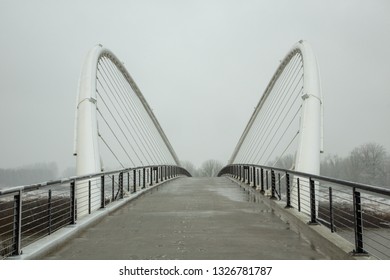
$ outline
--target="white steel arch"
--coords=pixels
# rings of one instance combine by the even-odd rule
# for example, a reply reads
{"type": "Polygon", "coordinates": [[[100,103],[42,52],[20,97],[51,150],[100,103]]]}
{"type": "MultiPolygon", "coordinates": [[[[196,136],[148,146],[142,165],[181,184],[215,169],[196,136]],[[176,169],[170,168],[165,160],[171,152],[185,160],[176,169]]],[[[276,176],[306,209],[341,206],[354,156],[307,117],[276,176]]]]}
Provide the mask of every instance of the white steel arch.
{"type": "Polygon", "coordinates": [[[130,86],[139,99],[170,153],[176,165],[180,165],[177,156],[168,140],[159,123],[138,87],[119,59],[112,52],[101,45],[97,45],[89,51],[83,65],[80,77],[79,84],[75,122],[74,153],[76,157],[76,175],[82,175],[96,173],[102,171],[102,164],[99,150],[97,112],[97,74],[99,61],[103,56],[109,59],[123,75],[130,86]]]}
{"type": "Polygon", "coordinates": [[[323,152],[323,130],[322,109],[323,105],[319,73],[317,62],[314,54],[309,44],[305,41],[301,40],[292,47],[292,48],[281,62],[256,107],[229,161],[229,165],[235,163],[236,157],[240,150],[259,113],[277,81],[293,57],[298,54],[301,58],[303,63],[303,88],[301,96],[302,100],[302,105],[300,118],[299,137],[298,145],[295,158],[294,170],[314,174],[319,174],[320,170],[320,153],[323,152]]]}

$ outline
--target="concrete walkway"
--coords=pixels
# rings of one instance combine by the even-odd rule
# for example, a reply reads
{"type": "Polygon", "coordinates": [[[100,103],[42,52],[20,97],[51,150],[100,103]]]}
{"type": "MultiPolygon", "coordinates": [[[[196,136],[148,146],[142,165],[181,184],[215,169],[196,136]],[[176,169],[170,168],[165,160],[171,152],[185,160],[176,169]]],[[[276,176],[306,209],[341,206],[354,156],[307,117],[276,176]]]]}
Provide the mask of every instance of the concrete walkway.
{"type": "Polygon", "coordinates": [[[163,185],[123,207],[106,218],[98,224],[90,228],[68,243],[61,249],[49,255],[44,259],[145,259],[198,259],[202,260],[213,259],[328,259],[324,255],[314,249],[308,242],[295,232],[289,229],[289,225],[281,220],[265,205],[261,201],[257,201],[241,188],[226,178],[181,178],[163,185]]]}

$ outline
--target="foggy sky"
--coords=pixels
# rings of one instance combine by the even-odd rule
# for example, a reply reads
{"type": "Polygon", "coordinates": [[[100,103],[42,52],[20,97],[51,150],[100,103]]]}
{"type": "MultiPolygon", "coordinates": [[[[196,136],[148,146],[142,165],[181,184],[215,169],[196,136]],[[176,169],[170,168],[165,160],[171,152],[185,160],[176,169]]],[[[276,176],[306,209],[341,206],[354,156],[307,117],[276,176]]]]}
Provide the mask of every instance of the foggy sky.
{"type": "Polygon", "coordinates": [[[57,162],[61,170],[74,164],[73,149],[73,130],[78,79],[83,60],[89,49],[99,43],[113,51],[124,63],[156,115],[179,158],[191,161],[198,166],[207,159],[217,159],[226,164],[255,107],[281,60],[296,42],[303,39],[310,43],[319,62],[324,100],[325,120],[325,153],[345,155],[358,145],[373,141],[383,145],[390,152],[390,131],[387,124],[390,119],[390,55],[390,2],[386,0],[346,1],[335,0],[307,1],[188,0],[146,1],[76,1],[0,0],[0,132],[0,168],[16,167],[38,162],[57,162]]]}

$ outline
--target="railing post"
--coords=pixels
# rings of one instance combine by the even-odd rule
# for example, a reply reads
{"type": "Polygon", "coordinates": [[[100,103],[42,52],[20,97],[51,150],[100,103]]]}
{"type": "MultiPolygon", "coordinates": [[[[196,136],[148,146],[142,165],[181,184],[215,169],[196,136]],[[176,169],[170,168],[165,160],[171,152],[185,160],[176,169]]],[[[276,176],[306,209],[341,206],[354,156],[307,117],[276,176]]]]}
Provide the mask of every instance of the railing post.
{"type": "Polygon", "coordinates": [[[91,180],[89,180],[88,183],[88,213],[91,214],[91,180]]]}
{"type": "Polygon", "coordinates": [[[253,188],[255,188],[256,190],[257,186],[257,170],[255,166],[253,166],[253,188]]]}
{"type": "Polygon", "coordinates": [[[135,193],[137,191],[136,186],[136,169],[134,169],[133,172],[133,192],[135,193]]]}
{"type": "Polygon", "coordinates": [[[115,193],[114,188],[115,182],[114,175],[112,175],[112,201],[116,200],[115,199],[115,193]]]}
{"type": "Polygon", "coordinates": [[[127,172],[127,185],[128,191],[130,194],[130,174],[131,173],[127,172]]]}
{"type": "Polygon", "coordinates": [[[298,204],[298,210],[300,213],[301,209],[301,203],[300,188],[300,180],[301,179],[297,178],[297,188],[298,204]]]}
{"type": "Polygon", "coordinates": [[[278,186],[279,194],[279,198],[282,199],[281,184],[281,177],[279,172],[278,174],[278,186]]]}
{"type": "Polygon", "coordinates": [[[275,193],[276,183],[275,173],[274,170],[271,170],[271,195],[270,199],[276,199],[275,193]]]}
{"type": "Polygon", "coordinates": [[[124,197],[123,182],[123,174],[121,171],[119,174],[119,182],[120,194],[120,198],[123,199],[124,197]]]}
{"type": "Polygon", "coordinates": [[[150,167],[150,186],[154,185],[153,184],[153,167],[150,167]]]}
{"type": "Polygon", "coordinates": [[[146,170],[147,169],[143,168],[143,187],[141,188],[145,189],[146,185],[146,170]]]}
{"type": "Polygon", "coordinates": [[[261,173],[260,171],[261,175],[261,179],[260,181],[261,185],[261,189],[260,191],[263,195],[265,191],[264,190],[264,172],[263,168],[260,169],[261,173]]]}
{"type": "Polygon", "coordinates": [[[17,195],[14,196],[14,209],[13,238],[13,249],[14,255],[19,255],[22,253],[21,248],[21,237],[22,217],[22,192],[23,191],[19,190],[17,195]]]}
{"type": "Polygon", "coordinates": [[[105,208],[105,177],[103,174],[101,177],[101,208],[105,208]]]}
{"type": "Polygon", "coordinates": [[[354,211],[354,215],[355,243],[355,248],[354,253],[357,254],[366,254],[366,253],[363,248],[364,243],[363,242],[363,221],[362,217],[361,200],[361,196],[359,191],[358,193],[354,187],[353,189],[353,201],[354,211]]]}
{"type": "Polygon", "coordinates": [[[268,192],[269,186],[268,171],[269,170],[266,170],[266,189],[268,192]]]}
{"type": "Polygon", "coordinates": [[[329,187],[329,215],[330,223],[330,227],[332,234],[334,231],[334,224],[333,207],[333,202],[332,187],[329,187]]]}
{"type": "Polygon", "coordinates": [[[159,168],[157,165],[156,172],[156,184],[160,183],[159,182],[159,168]]]}
{"type": "Polygon", "coordinates": [[[254,172],[255,174],[254,167],[255,166],[252,166],[250,167],[251,171],[251,182],[250,186],[252,186],[253,188],[255,181],[254,177],[255,179],[254,172]]]}
{"type": "Polygon", "coordinates": [[[51,233],[52,219],[52,191],[50,188],[48,191],[48,235],[52,234],[51,233]]]}
{"type": "Polygon", "coordinates": [[[290,181],[290,177],[289,173],[286,173],[286,204],[285,208],[292,208],[291,203],[291,196],[290,181]]]}
{"type": "Polygon", "coordinates": [[[314,225],[319,224],[317,223],[316,212],[316,207],[315,198],[316,200],[315,193],[315,183],[313,179],[311,178],[309,178],[310,182],[310,212],[311,218],[309,224],[314,225]]]}
{"type": "Polygon", "coordinates": [[[70,184],[70,216],[71,220],[70,224],[76,224],[76,202],[75,185],[75,181],[72,181],[70,184]]]}

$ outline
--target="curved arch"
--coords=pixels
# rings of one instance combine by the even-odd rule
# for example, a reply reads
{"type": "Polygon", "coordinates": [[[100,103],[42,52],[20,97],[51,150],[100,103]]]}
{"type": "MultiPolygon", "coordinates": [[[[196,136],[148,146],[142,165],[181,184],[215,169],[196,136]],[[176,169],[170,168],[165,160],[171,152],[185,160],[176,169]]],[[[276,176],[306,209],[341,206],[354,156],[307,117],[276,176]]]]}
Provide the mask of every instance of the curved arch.
{"type": "Polygon", "coordinates": [[[246,137],[264,104],[271,92],[274,86],[286,67],[295,55],[299,54],[303,63],[303,89],[301,97],[303,101],[301,117],[299,139],[295,163],[295,170],[315,174],[319,174],[319,156],[323,149],[322,108],[322,98],[319,74],[317,62],[310,45],[306,42],[302,40],[295,44],[281,62],[263,94],[252,115],[228,163],[233,164],[240,149],[246,137]]]}
{"type": "Polygon", "coordinates": [[[96,173],[102,171],[102,164],[100,156],[98,138],[97,105],[97,82],[96,80],[99,60],[103,57],[107,57],[117,68],[123,75],[140,101],[157,130],[176,164],[180,165],[177,156],[150,107],[146,101],[143,95],[121,61],[112,52],[101,45],[97,45],[89,51],[84,62],[80,76],[77,101],[74,146],[74,154],[76,157],[76,169],[77,175],[96,173]]]}

